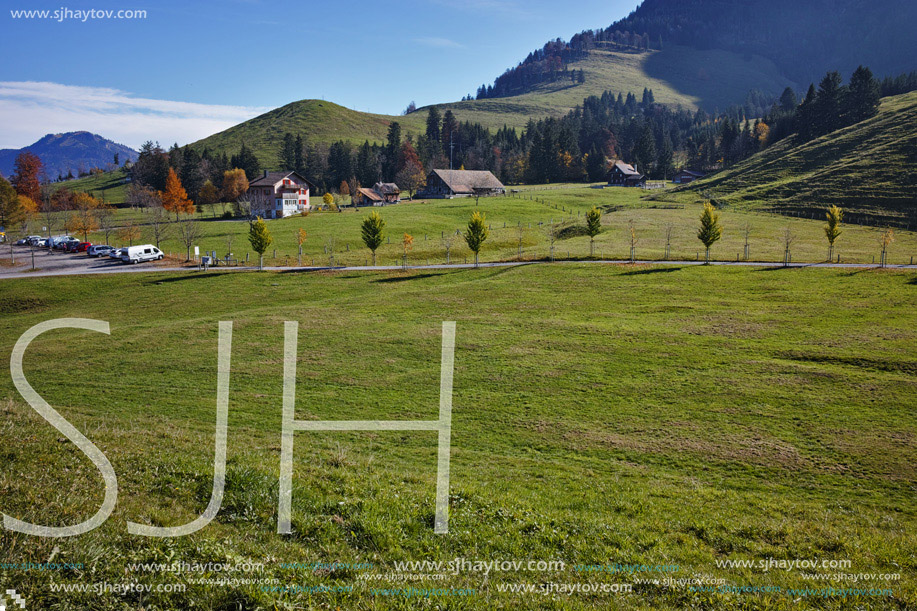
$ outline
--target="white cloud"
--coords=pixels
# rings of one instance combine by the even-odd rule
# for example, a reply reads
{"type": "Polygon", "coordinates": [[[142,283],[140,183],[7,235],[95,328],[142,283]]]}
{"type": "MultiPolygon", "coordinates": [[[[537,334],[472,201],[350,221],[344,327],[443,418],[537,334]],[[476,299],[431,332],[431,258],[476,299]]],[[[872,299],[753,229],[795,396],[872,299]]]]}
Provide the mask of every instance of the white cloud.
{"type": "Polygon", "coordinates": [[[166,145],[176,142],[186,144],[220,131],[270,110],[271,108],[205,104],[135,97],[126,92],[110,88],[74,86],[48,82],[0,82],[0,124],[4,125],[0,138],[0,148],[19,148],[31,144],[46,134],[82,130],[89,131],[136,149],[146,140],[157,140],[166,145]]]}
{"type": "Polygon", "coordinates": [[[414,39],[415,42],[422,45],[439,48],[464,48],[464,45],[450,39],[437,37],[423,37],[414,39]]]}

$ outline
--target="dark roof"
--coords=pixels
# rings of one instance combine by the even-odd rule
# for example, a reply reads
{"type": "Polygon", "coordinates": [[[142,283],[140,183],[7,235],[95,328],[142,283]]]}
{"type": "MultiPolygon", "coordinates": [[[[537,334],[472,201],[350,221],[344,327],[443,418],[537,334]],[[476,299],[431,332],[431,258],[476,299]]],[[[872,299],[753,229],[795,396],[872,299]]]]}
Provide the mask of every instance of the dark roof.
{"type": "Polygon", "coordinates": [[[686,174],[699,178],[705,176],[705,174],[703,173],[690,170],[686,169],[684,169],[679,172],[679,174],[686,174]]]}
{"type": "Polygon", "coordinates": [[[378,193],[385,195],[395,195],[400,194],[401,191],[396,183],[385,183],[379,182],[374,185],[373,189],[378,193]]]}
{"type": "Polygon", "coordinates": [[[431,174],[438,176],[454,193],[472,193],[476,190],[487,190],[504,189],[504,185],[489,171],[457,170],[440,170],[434,169],[431,174]]]}
{"type": "Polygon", "coordinates": [[[616,168],[620,171],[625,175],[642,176],[631,164],[624,163],[623,161],[616,161],[614,164],[614,168],[616,168]]]}
{"type": "Polygon", "coordinates": [[[249,187],[272,186],[284,179],[293,176],[295,176],[298,181],[309,186],[310,190],[315,190],[315,186],[307,179],[297,172],[293,171],[282,171],[278,172],[265,172],[265,174],[249,183],[249,187]]]}

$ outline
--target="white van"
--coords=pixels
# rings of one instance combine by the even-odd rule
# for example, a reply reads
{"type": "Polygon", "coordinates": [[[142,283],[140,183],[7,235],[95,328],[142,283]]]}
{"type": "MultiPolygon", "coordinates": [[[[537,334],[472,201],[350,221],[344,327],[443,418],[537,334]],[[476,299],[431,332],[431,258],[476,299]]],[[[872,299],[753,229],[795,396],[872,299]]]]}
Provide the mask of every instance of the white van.
{"type": "Polygon", "coordinates": [[[133,246],[122,249],[122,253],[121,258],[122,262],[136,264],[136,263],[163,259],[164,256],[161,250],[152,245],[143,245],[139,246],[133,246]]]}

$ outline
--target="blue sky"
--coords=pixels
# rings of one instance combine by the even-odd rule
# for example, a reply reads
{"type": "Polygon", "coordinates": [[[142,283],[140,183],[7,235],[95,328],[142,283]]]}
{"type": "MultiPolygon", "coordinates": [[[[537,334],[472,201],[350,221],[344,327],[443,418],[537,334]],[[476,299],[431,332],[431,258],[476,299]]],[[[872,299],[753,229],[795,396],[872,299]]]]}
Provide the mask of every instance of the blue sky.
{"type": "Polygon", "coordinates": [[[638,0],[579,0],[570,4],[537,0],[432,0],[312,2],[272,2],[257,0],[187,1],[107,0],[60,0],[56,3],[16,0],[6,1],[0,19],[0,51],[5,58],[0,73],[0,148],[23,147],[47,133],[85,129],[134,147],[148,139],[184,144],[291,101],[320,97],[362,111],[398,115],[412,99],[420,106],[459,99],[495,77],[552,38],[565,38],[584,29],[607,26],[636,7],[638,0]],[[145,19],[13,19],[11,9],[71,10],[147,10],[145,19]]]}

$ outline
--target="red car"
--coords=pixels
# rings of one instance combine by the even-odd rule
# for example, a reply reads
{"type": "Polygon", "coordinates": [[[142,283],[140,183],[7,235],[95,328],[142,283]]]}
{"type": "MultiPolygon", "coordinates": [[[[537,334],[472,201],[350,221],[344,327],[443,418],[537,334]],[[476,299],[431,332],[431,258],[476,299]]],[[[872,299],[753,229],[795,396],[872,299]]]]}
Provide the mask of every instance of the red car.
{"type": "Polygon", "coordinates": [[[74,253],[83,252],[87,251],[90,246],[93,244],[89,242],[73,242],[68,248],[68,252],[74,253]]]}

